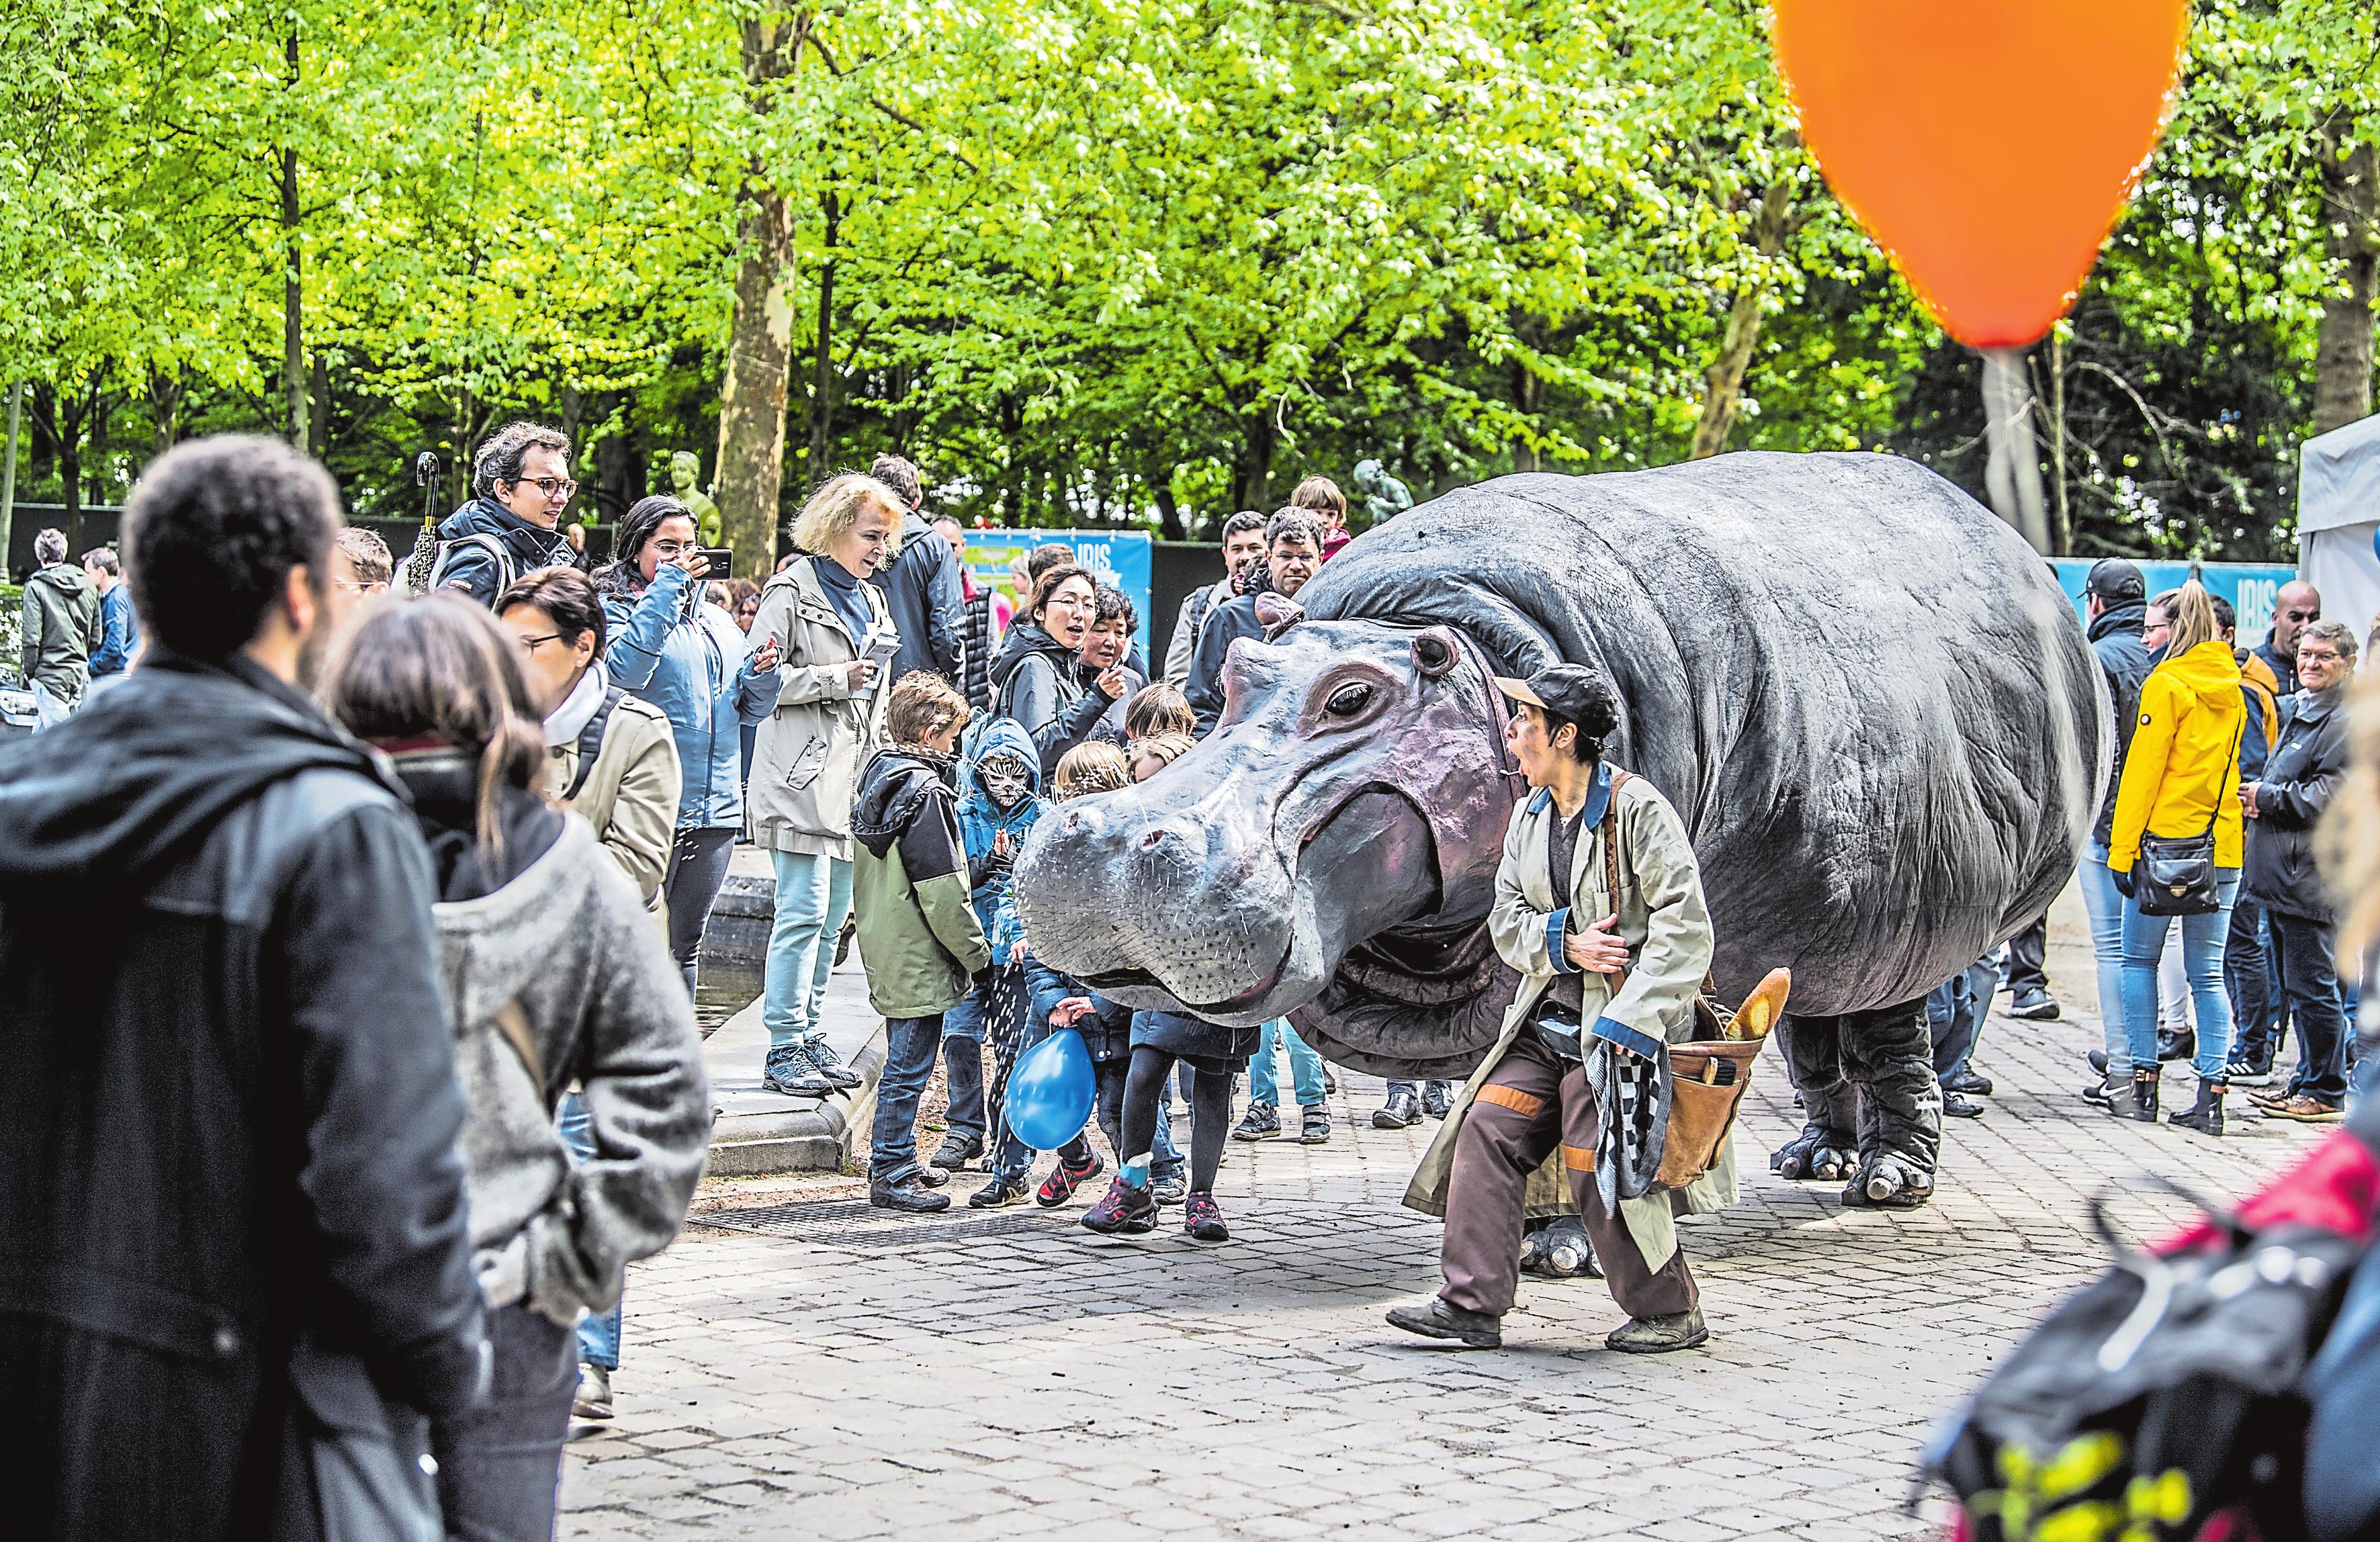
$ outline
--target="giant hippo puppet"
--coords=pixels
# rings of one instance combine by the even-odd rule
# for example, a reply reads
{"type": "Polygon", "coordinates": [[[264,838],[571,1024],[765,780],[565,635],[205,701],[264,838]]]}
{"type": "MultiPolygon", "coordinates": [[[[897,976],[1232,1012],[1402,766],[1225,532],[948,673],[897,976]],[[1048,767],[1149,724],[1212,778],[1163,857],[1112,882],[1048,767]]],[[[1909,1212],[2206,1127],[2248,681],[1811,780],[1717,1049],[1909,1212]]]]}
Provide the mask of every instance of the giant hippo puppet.
{"type": "Polygon", "coordinates": [[[1117,1000],[1245,1026],[1285,1014],[1329,1057],[1373,1073],[1417,1077],[1464,1074],[1491,1047],[1517,985],[1486,929],[1504,830],[1525,788],[1501,746],[1506,706],[1491,681],[1560,661],[1597,664],[1614,680],[1624,711],[1606,753],[1665,794],[1692,832],[1716,932],[1717,993],[1736,1002],[1773,965],[1792,969],[1792,1002],[1779,1031],[1809,1125],[1771,1160],[1787,1177],[1853,1175],[1846,1198],[1919,1204],[1933,1192],[1940,1120],[1922,997],[2045,911],[2086,847],[2114,737],[2106,682],[2052,571],[2011,529],[1932,471],[1889,455],[1749,454],[1592,478],[1516,474],[1446,494],[1364,534],[1330,561],[1264,640],[1236,642],[1225,663],[1226,705],[1215,732],[1149,783],[1066,804],[1039,822],[1015,869],[1020,917],[1039,956],[1117,1000]]]}

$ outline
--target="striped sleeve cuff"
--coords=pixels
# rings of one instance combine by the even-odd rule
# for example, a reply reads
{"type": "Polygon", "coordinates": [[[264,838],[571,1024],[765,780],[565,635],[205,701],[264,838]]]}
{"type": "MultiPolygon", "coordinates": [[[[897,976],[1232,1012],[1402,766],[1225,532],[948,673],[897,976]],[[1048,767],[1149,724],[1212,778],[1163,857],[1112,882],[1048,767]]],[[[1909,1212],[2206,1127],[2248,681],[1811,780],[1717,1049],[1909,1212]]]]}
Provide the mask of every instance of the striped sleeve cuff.
{"type": "Polygon", "coordinates": [[[1664,1047],[1663,1042],[1609,1016],[1599,1016],[1587,1031],[1593,1035],[1648,1059],[1658,1053],[1664,1047]]]}
{"type": "Polygon", "coordinates": [[[1584,972],[1565,956],[1562,944],[1570,911],[1567,906],[1551,912],[1548,919],[1545,936],[1547,952],[1555,972],[1564,974],[1578,974],[1584,972]]]}

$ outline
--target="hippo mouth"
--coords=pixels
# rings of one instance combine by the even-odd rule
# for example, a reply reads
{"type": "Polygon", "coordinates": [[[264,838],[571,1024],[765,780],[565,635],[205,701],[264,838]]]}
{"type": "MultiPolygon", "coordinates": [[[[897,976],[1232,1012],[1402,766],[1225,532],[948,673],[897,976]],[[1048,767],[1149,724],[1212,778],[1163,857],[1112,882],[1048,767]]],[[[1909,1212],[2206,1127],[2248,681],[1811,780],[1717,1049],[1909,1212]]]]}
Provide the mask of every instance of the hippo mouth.
{"type": "Polygon", "coordinates": [[[1435,845],[1427,820],[1411,798],[1398,789],[1370,784],[1352,787],[1296,839],[1294,856],[1281,867],[1289,905],[1280,925],[1250,938],[1242,973],[1228,995],[1196,995],[1195,983],[1164,978],[1162,962],[1108,960],[1109,967],[1074,973],[1083,984],[1100,994],[1132,1004],[1181,1011],[1216,1021],[1254,1023],[1278,1016],[1324,988],[1349,952],[1383,929],[1429,914],[1439,894],[1435,845]],[[1328,884],[1342,897],[1336,904],[1317,904],[1318,884],[1328,884]]]}

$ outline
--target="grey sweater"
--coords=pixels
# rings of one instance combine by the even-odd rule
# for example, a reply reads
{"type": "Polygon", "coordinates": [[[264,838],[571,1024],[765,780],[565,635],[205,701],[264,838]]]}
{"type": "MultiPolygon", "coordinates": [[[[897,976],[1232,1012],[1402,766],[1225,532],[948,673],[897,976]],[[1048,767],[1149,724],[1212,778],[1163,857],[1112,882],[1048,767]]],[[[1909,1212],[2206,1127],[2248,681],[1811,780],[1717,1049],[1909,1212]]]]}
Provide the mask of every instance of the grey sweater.
{"type": "Polygon", "coordinates": [[[525,1302],[559,1323],[574,1323],[581,1309],[606,1310],[618,1299],[625,1263],[662,1251],[677,1233],[704,1165],[712,1111],[684,980],[635,888],[605,854],[587,821],[572,814],[551,848],[492,895],[434,906],[445,990],[456,1033],[455,1067],[470,1110],[461,1137],[476,1269],[491,1305],[525,1302]],[[592,1123],[598,1154],[577,1167],[556,1132],[555,1105],[574,1078],[592,1123]],[[504,1017],[526,1032],[538,1074],[504,1027],[504,1017]]]}

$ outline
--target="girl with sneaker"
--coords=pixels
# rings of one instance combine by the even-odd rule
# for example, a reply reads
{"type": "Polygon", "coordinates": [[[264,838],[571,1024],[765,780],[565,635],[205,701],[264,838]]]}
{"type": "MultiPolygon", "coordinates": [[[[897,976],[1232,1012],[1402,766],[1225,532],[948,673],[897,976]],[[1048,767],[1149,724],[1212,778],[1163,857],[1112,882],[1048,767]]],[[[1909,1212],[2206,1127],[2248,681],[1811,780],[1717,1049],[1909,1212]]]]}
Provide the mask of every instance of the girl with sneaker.
{"type": "Polygon", "coordinates": [[[975,911],[991,950],[992,966],[945,1016],[942,1050],[949,1095],[948,1135],[931,1165],[953,1172],[983,1155],[1002,1100],[1000,1085],[985,1085],[982,1050],[988,1036],[998,1054],[1001,1077],[1013,1062],[1027,1010],[1021,929],[1014,905],[1013,864],[1033,825],[1050,805],[1040,795],[1040,769],[1033,742],[1013,720],[993,717],[970,729],[963,746],[959,818],[975,911]]]}
{"type": "MultiPolygon", "coordinates": [[[[1113,746],[1094,741],[1075,747],[1058,761],[1054,785],[1059,801],[1128,785],[1122,752],[1113,746]]],[[[1002,1120],[990,1182],[968,1199],[971,1208],[999,1208],[1022,1201],[1036,1154],[1002,1120]]],[[[1105,1169],[1086,1137],[1079,1134],[1059,1150],[1059,1163],[1034,1196],[1040,1205],[1052,1208],[1071,1197],[1075,1188],[1105,1169]]],[[[1090,1010],[1087,992],[1076,1001],[1041,1000],[1030,1014],[1026,1030],[1012,1054],[1002,1055],[1000,1075],[1003,1080],[1015,1062],[1056,1028],[1076,1026],[1075,1018],[1090,1010]]],[[[1014,953],[1033,971],[1027,941],[1019,938],[1014,953]]],[[[1050,980],[1062,979],[1048,970],[1038,972],[1050,980]]]]}
{"type": "Polygon", "coordinates": [[[1131,1023],[1131,1057],[1123,1086],[1120,1127],[1120,1170],[1105,1197],[1083,1218],[1086,1228],[1106,1234],[1138,1234],[1155,1230],[1158,1209],[1152,1173],[1166,1081],[1177,1062],[1196,1073],[1187,1090],[1192,1117],[1189,1187],[1184,1202],[1184,1231],[1196,1241],[1229,1241],[1229,1233],[1212,1192],[1229,1124],[1232,1076],[1254,1049],[1258,1029],[1214,1024],[1186,1014],[1138,1011],[1131,1023]]]}

